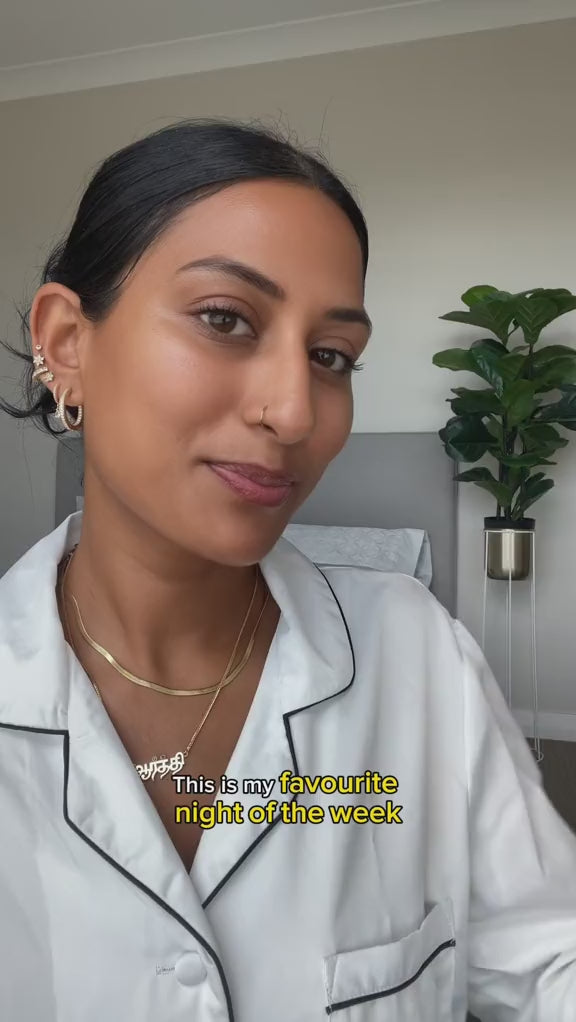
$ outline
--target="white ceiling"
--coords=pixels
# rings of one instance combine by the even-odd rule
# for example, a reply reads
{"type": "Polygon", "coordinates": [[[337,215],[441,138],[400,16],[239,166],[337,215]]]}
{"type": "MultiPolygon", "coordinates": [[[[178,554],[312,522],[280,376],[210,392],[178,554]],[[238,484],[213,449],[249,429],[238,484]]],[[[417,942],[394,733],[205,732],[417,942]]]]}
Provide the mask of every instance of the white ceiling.
{"type": "Polygon", "coordinates": [[[576,17],[576,0],[374,0],[370,8],[365,7],[371,0],[93,0],[0,0],[0,101],[184,74],[215,68],[239,66],[289,58],[549,20],[576,17]]]}
{"type": "Polygon", "coordinates": [[[160,0],[96,0],[92,4],[86,0],[1,0],[0,67],[44,61],[231,31],[363,10],[369,7],[405,6],[409,0],[381,0],[372,4],[363,0],[160,0]]]}

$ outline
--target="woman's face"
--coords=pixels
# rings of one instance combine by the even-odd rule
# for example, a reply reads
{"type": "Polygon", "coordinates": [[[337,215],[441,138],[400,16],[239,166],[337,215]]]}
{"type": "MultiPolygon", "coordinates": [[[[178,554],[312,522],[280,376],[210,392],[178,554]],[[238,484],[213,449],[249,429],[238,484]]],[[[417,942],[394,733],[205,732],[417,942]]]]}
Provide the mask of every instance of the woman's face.
{"type": "Polygon", "coordinates": [[[104,323],[91,327],[79,349],[79,383],[84,409],[86,503],[98,491],[96,503],[112,501],[154,532],[186,551],[219,563],[238,566],[254,563],[267,553],[345,443],[352,425],[353,399],[347,359],[358,360],[368,340],[369,326],[362,321],[363,291],[361,250],[354,229],[338,206],[322,194],[299,184],[274,181],[238,183],[190,206],[141,258],[104,323]],[[233,491],[206,462],[256,463],[297,477],[282,505],[262,507],[233,491]],[[265,404],[265,427],[258,425],[265,404]],[[200,260],[204,265],[182,268],[200,260]]]}

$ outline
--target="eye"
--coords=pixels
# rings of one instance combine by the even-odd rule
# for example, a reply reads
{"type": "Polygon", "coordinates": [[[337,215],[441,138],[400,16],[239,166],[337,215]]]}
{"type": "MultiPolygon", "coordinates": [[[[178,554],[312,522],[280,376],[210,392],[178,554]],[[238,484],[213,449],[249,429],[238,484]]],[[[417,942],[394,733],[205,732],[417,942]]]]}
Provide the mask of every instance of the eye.
{"type": "Polygon", "coordinates": [[[354,360],[352,357],[337,349],[329,348],[313,349],[313,354],[327,355],[332,361],[335,357],[341,360],[340,368],[333,369],[333,361],[329,365],[324,360],[320,364],[331,370],[336,375],[348,375],[352,372],[362,369],[364,364],[354,360]]]}
{"type": "Polygon", "coordinates": [[[252,328],[245,318],[241,316],[235,307],[222,304],[212,304],[204,306],[194,314],[203,324],[216,333],[232,336],[253,336],[252,328]]]}

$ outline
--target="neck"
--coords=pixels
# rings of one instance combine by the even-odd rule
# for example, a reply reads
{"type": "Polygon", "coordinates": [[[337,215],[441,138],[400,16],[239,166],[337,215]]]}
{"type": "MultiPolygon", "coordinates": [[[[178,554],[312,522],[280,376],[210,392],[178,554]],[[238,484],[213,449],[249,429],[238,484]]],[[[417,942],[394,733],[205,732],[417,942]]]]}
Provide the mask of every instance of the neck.
{"type": "MultiPolygon", "coordinates": [[[[254,564],[243,567],[223,565],[183,552],[162,538],[145,535],[131,523],[127,528],[117,521],[112,529],[109,516],[91,513],[89,508],[83,515],[81,536],[66,573],[65,594],[67,615],[77,651],[83,648],[71,595],[77,600],[84,624],[91,637],[112,653],[117,660],[135,674],[151,680],[156,678],[169,685],[172,677],[182,677],[182,665],[230,656],[252,597],[257,570],[254,564]]],[[[258,589],[244,636],[248,635],[262,606],[264,583],[261,575],[258,589]]]]}

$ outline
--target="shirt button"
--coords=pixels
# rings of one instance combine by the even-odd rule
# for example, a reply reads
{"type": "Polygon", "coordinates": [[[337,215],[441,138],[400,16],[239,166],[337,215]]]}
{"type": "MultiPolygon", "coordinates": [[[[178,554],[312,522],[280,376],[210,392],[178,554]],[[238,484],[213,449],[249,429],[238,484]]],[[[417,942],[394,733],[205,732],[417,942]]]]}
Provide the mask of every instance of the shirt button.
{"type": "Polygon", "coordinates": [[[187,952],[176,962],[175,969],[175,974],[178,982],[186,986],[193,986],[202,982],[207,977],[207,969],[198,952],[187,952]]]}

